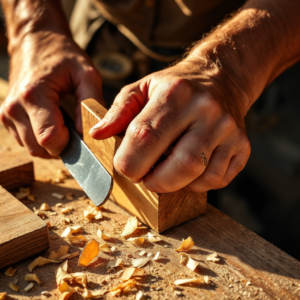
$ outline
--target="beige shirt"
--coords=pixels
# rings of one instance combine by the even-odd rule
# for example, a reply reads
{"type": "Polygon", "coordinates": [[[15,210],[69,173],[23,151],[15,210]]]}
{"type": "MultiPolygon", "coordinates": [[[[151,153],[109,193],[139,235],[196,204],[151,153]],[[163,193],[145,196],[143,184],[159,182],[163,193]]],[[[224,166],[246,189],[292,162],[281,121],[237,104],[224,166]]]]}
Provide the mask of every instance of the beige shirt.
{"type": "Polygon", "coordinates": [[[143,51],[143,47],[155,51],[155,47],[178,48],[188,46],[195,41],[199,40],[203,34],[208,32],[224,18],[228,14],[236,10],[244,4],[245,0],[77,0],[74,14],[76,15],[71,20],[71,27],[74,33],[75,39],[84,49],[92,35],[106,19],[116,25],[121,32],[143,51]],[[95,6],[98,11],[95,11],[95,6]]]}

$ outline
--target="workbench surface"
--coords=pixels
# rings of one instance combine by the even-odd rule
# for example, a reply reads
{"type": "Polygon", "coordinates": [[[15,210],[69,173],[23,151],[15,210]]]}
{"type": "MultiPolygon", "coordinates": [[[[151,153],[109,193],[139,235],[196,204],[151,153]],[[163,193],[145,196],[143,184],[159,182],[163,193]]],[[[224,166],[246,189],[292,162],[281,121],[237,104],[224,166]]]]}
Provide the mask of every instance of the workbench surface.
{"type": "MultiPolygon", "coordinates": [[[[99,226],[112,234],[115,238],[111,244],[117,247],[117,251],[110,256],[102,253],[96,261],[87,267],[77,267],[78,257],[69,260],[69,272],[86,272],[89,282],[88,286],[90,290],[107,288],[101,281],[106,275],[111,275],[111,284],[108,288],[112,288],[120,281],[118,276],[114,276],[120,269],[108,274],[106,267],[107,262],[112,259],[121,257],[126,264],[130,262],[129,254],[136,258],[141,250],[154,253],[160,250],[163,260],[149,262],[144,268],[148,274],[142,282],[142,286],[135,291],[118,298],[135,299],[137,290],[141,289],[145,294],[153,299],[300,299],[300,262],[298,261],[209,205],[206,214],[165,232],[161,236],[163,242],[156,244],[146,243],[141,247],[137,247],[130,243],[120,236],[129,215],[110,200],[104,206],[104,219],[87,223],[83,216],[83,211],[88,205],[89,199],[77,200],[84,194],[74,179],[66,179],[64,183],[52,184],[43,182],[48,178],[55,178],[57,169],[65,169],[60,160],[45,160],[34,158],[36,182],[31,186],[31,193],[37,197],[35,203],[26,200],[24,202],[32,211],[33,207],[39,208],[42,203],[47,202],[57,214],[49,217],[47,220],[55,227],[49,231],[50,249],[40,254],[44,257],[48,257],[51,251],[57,251],[60,245],[70,245],[69,252],[82,251],[81,247],[73,246],[59,236],[68,225],[63,225],[62,220],[61,207],[54,206],[60,201],[64,207],[70,206],[73,210],[68,216],[72,221],[74,225],[83,225],[84,229],[83,235],[89,239],[95,237],[99,226]],[[179,256],[174,249],[178,247],[182,240],[190,236],[194,239],[195,245],[188,253],[191,257],[199,262],[200,267],[197,273],[180,264],[179,256]],[[208,285],[190,287],[184,286],[174,288],[173,282],[177,279],[199,277],[207,275],[212,282],[208,285]],[[75,195],[75,200],[59,200],[50,196],[54,192],[65,194],[72,191],[75,195]],[[205,260],[207,255],[216,251],[221,259],[220,263],[214,263],[205,260]]],[[[0,292],[6,291],[11,299],[58,299],[60,294],[55,281],[55,271],[59,265],[51,264],[35,268],[34,271],[42,282],[40,286],[36,284],[30,292],[14,292],[8,288],[9,282],[19,278],[18,286],[22,289],[29,283],[24,280],[25,274],[29,273],[27,267],[35,258],[31,258],[12,266],[18,270],[13,277],[8,277],[3,274],[6,269],[0,270],[0,292]],[[49,291],[45,296],[40,294],[44,291],[49,291]]],[[[19,147],[8,134],[2,125],[0,125],[0,155],[6,152],[13,152],[19,155],[25,155],[25,150],[19,147]]],[[[107,293],[103,298],[108,299],[116,298],[107,293]]],[[[82,299],[81,295],[77,294],[71,299],[82,299]]]]}

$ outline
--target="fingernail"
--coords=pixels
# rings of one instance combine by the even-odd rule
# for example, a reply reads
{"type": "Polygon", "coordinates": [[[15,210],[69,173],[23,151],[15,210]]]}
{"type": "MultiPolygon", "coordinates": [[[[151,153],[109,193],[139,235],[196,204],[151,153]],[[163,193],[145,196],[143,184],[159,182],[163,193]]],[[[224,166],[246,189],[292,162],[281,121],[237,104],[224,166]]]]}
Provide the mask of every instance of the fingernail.
{"type": "Polygon", "coordinates": [[[108,121],[107,119],[103,119],[93,127],[89,130],[91,131],[95,131],[99,129],[104,127],[108,121]]]}

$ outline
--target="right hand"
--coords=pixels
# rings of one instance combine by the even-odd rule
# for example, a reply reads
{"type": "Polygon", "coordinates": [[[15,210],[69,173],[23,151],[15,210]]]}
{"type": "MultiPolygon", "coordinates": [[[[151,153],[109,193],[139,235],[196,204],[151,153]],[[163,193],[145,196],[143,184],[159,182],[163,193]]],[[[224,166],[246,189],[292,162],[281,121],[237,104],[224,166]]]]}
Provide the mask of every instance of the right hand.
{"type": "Polygon", "coordinates": [[[74,94],[76,98],[75,124],[78,131],[82,133],[82,126],[80,104],[83,99],[94,98],[103,104],[101,88],[101,79],[100,75],[85,52],[76,44],[70,36],[56,32],[42,31],[42,30],[27,34],[13,52],[11,56],[9,86],[9,92],[0,109],[0,120],[21,146],[25,146],[31,155],[46,158],[57,157],[68,143],[69,135],[59,108],[59,101],[64,95],[74,94]]]}

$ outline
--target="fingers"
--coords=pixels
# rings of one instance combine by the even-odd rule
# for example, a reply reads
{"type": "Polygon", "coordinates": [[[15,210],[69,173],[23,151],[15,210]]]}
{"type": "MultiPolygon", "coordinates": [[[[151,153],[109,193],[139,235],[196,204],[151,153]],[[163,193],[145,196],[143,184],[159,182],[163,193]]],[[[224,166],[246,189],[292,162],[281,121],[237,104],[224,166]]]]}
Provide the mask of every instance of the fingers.
{"type": "Polygon", "coordinates": [[[233,153],[228,152],[228,144],[225,148],[221,147],[214,152],[210,161],[207,168],[203,174],[187,186],[186,187],[187,190],[199,193],[205,192],[212,189],[219,189],[227,186],[245,166],[247,162],[250,155],[250,145],[248,139],[242,138],[237,145],[235,152],[233,153]]]}
{"type": "Polygon", "coordinates": [[[115,99],[113,104],[106,114],[104,118],[90,130],[90,135],[95,139],[105,139],[122,132],[126,130],[131,121],[138,115],[145,105],[147,100],[147,90],[145,86],[140,84],[140,82],[136,82],[122,89],[115,99]]]}
{"type": "MultiPolygon", "coordinates": [[[[203,173],[206,168],[206,164],[205,157],[209,162],[211,154],[219,141],[216,139],[212,139],[208,140],[204,138],[203,133],[195,130],[185,134],[177,143],[168,157],[156,166],[150,173],[146,175],[143,181],[146,187],[153,192],[172,192],[180,189],[188,185],[203,173]]],[[[224,172],[225,175],[226,168],[224,172]]]]}
{"type": "Polygon", "coordinates": [[[102,82],[101,77],[98,71],[94,68],[90,66],[79,66],[80,69],[76,72],[75,71],[72,79],[75,90],[76,101],[75,116],[75,126],[77,131],[82,134],[82,128],[81,107],[81,102],[86,99],[91,98],[95,99],[100,103],[105,106],[105,102],[103,101],[102,90],[102,82]]]}

